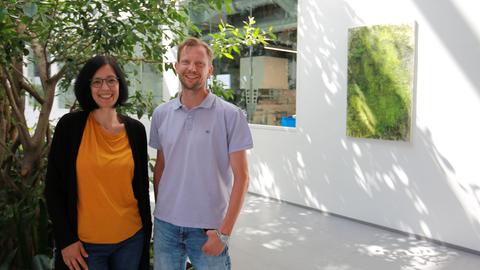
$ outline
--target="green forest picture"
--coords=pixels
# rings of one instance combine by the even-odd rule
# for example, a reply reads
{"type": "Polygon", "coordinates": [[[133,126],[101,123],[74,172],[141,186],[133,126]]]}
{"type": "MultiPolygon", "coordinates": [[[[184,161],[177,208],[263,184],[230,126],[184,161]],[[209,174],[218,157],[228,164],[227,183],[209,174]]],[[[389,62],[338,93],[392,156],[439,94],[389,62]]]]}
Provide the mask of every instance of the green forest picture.
{"type": "Polygon", "coordinates": [[[397,25],[380,25],[349,28],[348,45],[348,80],[347,135],[352,137],[408,141],[410,137],[412,107],[415,49],[415,26],[411,24],[401,24],[397,25]]]}

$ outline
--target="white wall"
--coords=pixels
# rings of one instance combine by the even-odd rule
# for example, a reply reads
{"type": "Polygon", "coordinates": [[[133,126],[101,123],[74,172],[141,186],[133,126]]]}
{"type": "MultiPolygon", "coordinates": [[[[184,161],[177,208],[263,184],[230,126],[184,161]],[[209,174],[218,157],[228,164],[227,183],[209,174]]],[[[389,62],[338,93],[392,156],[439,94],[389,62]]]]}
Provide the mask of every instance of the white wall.
{"type": "Polygon", "coordinates": [[[250,191],[372,223],[424,236],[480,251],[480,9],[480,2],[475,0],[348,0],[299,0],[297,87],[297,129],[266,127],[252,125],[255,147],[249,154],[251,177],[250,191]],[[417,67],[411,142],[397,142],[351,138],[346,136],[346,103],[347,31],[350,26],[416,21],[418,25],[417,67]]]}

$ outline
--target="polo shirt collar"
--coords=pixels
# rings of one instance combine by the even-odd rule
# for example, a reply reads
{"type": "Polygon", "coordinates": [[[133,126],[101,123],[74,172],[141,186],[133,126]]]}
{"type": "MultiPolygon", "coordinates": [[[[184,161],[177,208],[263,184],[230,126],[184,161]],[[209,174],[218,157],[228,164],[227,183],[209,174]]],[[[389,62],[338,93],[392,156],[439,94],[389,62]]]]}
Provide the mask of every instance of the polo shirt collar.
{"type": "Polygon", "coordinates": [[[183,107],[183,105],[180,101],[180,95],[178,96],[173,100],[173,103],[174,107],[173,105],[174,110],[175,110],[179,109],[183,107]]]}
{"type": "MultiPolygon", "coordinates": [[[[209,91],[207,96],[205,98],[200,105],[199,105],[194,108],[205,108],[207,109],[212,107],[214,103],[215,99],[215,95],[210,92],[212,91],[209,91]]],[[[179,96],[175,98],[173,102],[174,104],[174,108],[175,110],[179,109],[183,107],[183,105],[180,100],[180,94],[179,96]]]]}
{"type": "Polygon", "coordinates": [[[199,106],[196,107],[201,108],[205,108],[207,109],[212,107],[215,99],[215,95],[213,94],[209,91],[208,94],[199,106]]]}

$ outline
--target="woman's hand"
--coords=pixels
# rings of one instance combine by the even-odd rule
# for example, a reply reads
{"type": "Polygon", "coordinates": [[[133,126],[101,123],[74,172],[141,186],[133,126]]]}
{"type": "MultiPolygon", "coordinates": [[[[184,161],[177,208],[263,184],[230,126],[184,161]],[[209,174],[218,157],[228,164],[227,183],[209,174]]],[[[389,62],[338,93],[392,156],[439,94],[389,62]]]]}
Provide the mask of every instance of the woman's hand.
{"type": "Polygon", "coordinates": [[[81,270],[83,269],[88,270],[88,267],[84,259],[84,258],[88,257],[88,255],[84,248],[82,243],[78,241],[66,247],[61,251],[63,259],[65,263],[70,270],[81,270]]]}

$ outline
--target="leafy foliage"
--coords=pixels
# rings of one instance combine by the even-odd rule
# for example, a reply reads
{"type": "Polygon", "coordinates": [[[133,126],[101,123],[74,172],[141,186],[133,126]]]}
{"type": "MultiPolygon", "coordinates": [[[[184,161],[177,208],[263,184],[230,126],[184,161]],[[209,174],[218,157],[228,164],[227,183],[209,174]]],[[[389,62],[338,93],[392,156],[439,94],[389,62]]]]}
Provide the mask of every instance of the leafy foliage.
{"type": "Polygon", "coordinates": [[[256,45],[266,45],[271,40],[276,38],[272,31],[272,26],[266,31],[253,26],[256,24],[254,17],[248,17],[248,21],[244,21],[244,24],[243,28],[237,28],[229,24],[222,21],[219,26],[219,32],[208,34],[212,37],[211,46],[218,55],[220,59],[224,57],[234,60],[233,52],[240,56],[241,54],[240,48],[243,46],[248,47],[256,45]]]}
{"type": "Polygon", "coordinates": [[[147,115],[148,119],[152,117],[154,109],[159,104],[155,104],[153,94],[151,91],[144,93],[140,91],[136,91],[133,95],[129,97],[128,102],[121,107],[119,107],[118,111],[123,114],[132,115],[136,115],[139,120],[143,115],[147,115]]]}
{"type": "Polygon", "coordinates": [[[412,86],[413,76],[414,45],[413,40],[413,28],[409,25],[393,25],[391,26],[383,26],[361,27],[352,29],[349,34],[348,77],[348,100],[347,123],[347,135],[355,137],[374,138],[392,140],[407,140],[409,137],[411,121],[412,86]]]}
{"type": "MultiPolygon", "coordinates": [[[[51,250],[51,242],[49,239],[51,235],[46,207],[46,203],[43,196],[44,171],[46,167],[46,160],[44,157],[41,161],[37,171],[25,177],[19,175],[19,168],[10,171],[11,175],[3,181],[12,181],[2,184],[6,184],[0,191],[0,230],[3,234],[0,238],[0,246],[2,246],[0,253],[2,259],[2,265],[7,269],[43,269],[42,266],[51,268],[51,261],[48,257],[34,254],[50,254],[51,250]]],[[[22,154],[21,150],[13,158],[20,158],[22,154]]]]}
{"type": "Polygon", "coordinates": [[[210,91],[211,89],[212,93],[222,98],[227,101],[233,101],[234,97],[234,90],[232,89],[227,89],[225,88],[225,84],[215,76],[213,76],[211,82],[210,87],[210,91]]]}

